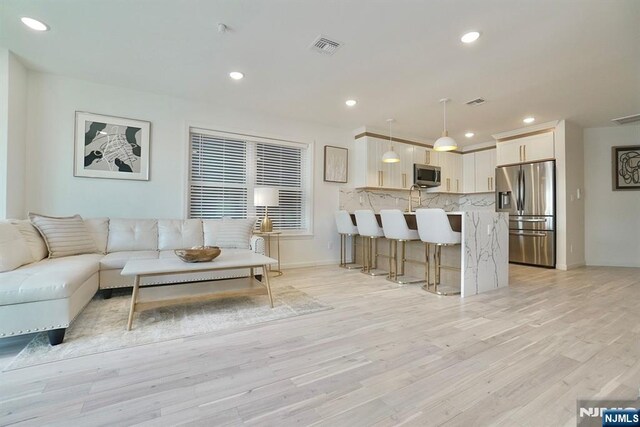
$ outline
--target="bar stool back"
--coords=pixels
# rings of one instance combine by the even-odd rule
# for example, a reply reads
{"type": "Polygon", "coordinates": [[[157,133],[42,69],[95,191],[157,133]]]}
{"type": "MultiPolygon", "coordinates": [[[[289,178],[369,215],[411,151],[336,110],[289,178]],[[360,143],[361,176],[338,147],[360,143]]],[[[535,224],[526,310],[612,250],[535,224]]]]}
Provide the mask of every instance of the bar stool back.
{"type": "Polygon", "coordinates": [[[425,281],[405,278],[401,278],[405,273],[405,262],[410,261],[406,259],[406,242],[419,240],[418,232],[409,228],[404,215],[399,209],[392,209],[390,210],[381,210],[380,213],[382,221],[385,238],[389,240],[389,271],[388,280],[400,284],[419,283],[425,281]],[[400,271],[398,271],[398,243],[400,243],[401,250],[400,263],[400,271]]]}
{"type": "Polygon", "coordinates": [[[337,229],[340,236],[340,267],[348,269],[362,269],[361,265],[356,264],[356,241],[359,234],[356,226],[353,222],[349,213],[345,210],[339,210],[341,211],[336,211],[334,215],[337,229]],[[350,236],[352,240],[351,261],[347,262],[346,256],[347,248],[347,240],[350,236]]]}
{"type": "Polygon", "coordinates": [[[426,275],[426,284],[422,287],[427,291],[442,295],[453,295],[460,294],[460,290],[448,291],[439,290],[440,283],[441,269],[446,269],[460,271],[460,267],[446,266],[441,265],[441,250],[442,246],[448,246],[459,245],[461,242],[461,233],[453,230],[448,219],[446,212],[441,209],[418,209],[416,212],[416,221],[420,238],[425,244],[425,257],[427,262],[426,275]],[[435,273],[435,279],[433,285],[431,289],[429,267],[429,244],[435,245],[434,255],[435,273]]]}
{"type": "Polygon", "coordinates": [[[383,229],[379,226],[377,220],[373,211],[369,210],[356,210],[355,212],[357,229],[363,240],[363,267],[362,272],[373,276],[386,275],[388,272],[377,270],[377,259],[379,255],[377,252],[377,239],[384,237],[383,229]]]}

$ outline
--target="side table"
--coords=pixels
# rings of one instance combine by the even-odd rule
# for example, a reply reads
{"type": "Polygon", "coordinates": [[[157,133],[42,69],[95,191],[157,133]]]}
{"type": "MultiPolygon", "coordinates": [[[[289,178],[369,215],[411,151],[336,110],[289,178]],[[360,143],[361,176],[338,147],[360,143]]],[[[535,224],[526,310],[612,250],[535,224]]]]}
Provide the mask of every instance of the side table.
{"type": "Polygon", "coordinates": [[[265,251],[267,257],[271,257],[271,245],[274,237],[276,241],[276,249],[277,269],[274,270],[270,264],[269,267],[269,272],[274,273],[273,277],[278,277],[282,275],[280,255],[280,235],[283,233],[279,231],[273,231],[269,232],[255,232],[254,234],[265,238],[265,251]]]}

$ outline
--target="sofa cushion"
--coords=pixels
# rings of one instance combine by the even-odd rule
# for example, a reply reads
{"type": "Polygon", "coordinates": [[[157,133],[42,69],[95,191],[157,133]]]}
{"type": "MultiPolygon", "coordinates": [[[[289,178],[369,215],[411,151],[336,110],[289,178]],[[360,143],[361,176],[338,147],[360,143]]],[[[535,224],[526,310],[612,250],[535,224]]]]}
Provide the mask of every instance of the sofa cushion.
{"type": "Polygon", "coordinates": [[[121,251],[119,252],[112,252],[104,256],[100,261],[100,270],[123,269],[127,261],[133,259],[158,259],[158,251],[121,251]]]}
{"type": "Polygon", "coordinates": [[[107,249],[107,245],[109,226],[109,218],[98,218],[86,219],[85,217],[84,222],[100,253],[105,254],[107,249]]]}
{"type": "Polygon", "coordinates": [[[190,248],[194,246],[203,246],[203,234],[202,221],[199,219],[189,219],[185,220],[158,220],[158,250],[168,250],[190,248]]]}
{"type": "Polygon", "coordinates": [[[29,213],[30,220],[42,235],[49,251],[49,258],[56,258],[89,253],[96,253],[98,250],[80,214],[69,217],[52,217],[33,213],[29,213]]]}
{"type": "Polygon", "coordinates": [[[92,275],[98,272],[99,262],[102,255],[96,254],[81,255],[51,259],[46,259],[35,263],[29,264],[15,270],[0,275],[0,305],[16,304],[29,302],[67,298],[74,294],[92,275]]]}
{"type": "Polygon", "coordinates": [[[29,220],[9,220],[18,230],[22,235],[24,237],[32,255],[32,262],[36,262],[41,260],[48,256],[48,251],[44,240],[39,232],[29,220]]]}
{"type": "Polygon", "coordinates": [[[251,217],[244,219],[238,219],[224,218],[220,220],[203,220],[204,242],[205,246],[217,246],[221,248],[227,248],[250,249],[250,241],[257,218],[251,217]]]}
{"type": "Polygon", "coordinates": [[[33,257],[24,237],[14,225],[6,221],[0,222],[0,272],[7,272],[15,269],[25,264],[33,262],[33,257]]]}
{"type": "Polygon", "coordinates": [[[109,234],[108,239],[107,252],[131,251],[142,250],[152,250],[154,251],[158,249],[158,235],[157,220],[153,219],[110,219],[109,224],[109,234]]]}

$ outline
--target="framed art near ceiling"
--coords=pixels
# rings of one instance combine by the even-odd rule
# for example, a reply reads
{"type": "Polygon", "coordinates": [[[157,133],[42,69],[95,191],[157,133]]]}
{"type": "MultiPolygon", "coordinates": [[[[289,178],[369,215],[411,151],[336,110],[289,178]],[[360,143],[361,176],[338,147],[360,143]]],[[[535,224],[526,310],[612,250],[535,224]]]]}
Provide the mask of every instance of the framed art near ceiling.
{"type": "Polygon", "coordinates": [[[74,176],[79,177],[138,180],[149,180],[150,122],[125,118],[115,117],[84,112],[76,112],[75,125],[75,133],[74,176]]]}
{"type": "Polygon", "coordinates": [[[324,148],[324,182],[348,183],[348,149],[344,148],[326,145],[324,148]]]}
{"type": "Polygon", "coordinates": [[[640,146],[618,146],[612,148],[613,174],[613,190],[640,190],[640,146]]]}

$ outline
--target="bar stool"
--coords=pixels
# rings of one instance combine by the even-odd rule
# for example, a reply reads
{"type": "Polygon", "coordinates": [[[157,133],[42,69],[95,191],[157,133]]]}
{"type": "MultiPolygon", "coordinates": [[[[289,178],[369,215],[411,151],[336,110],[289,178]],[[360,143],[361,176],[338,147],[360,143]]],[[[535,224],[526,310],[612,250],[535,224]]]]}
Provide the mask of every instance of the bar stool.
{"type": "Polygon", "coordinates": [[[461,233],[453,231],[445,211],[441,209],[418,209],[416,212],[416,218],[420,240],[425,243],[425,257],[427,262],[426,275],[426,283],[422,288],[427,291],[440,295],[457,295],[461,293],[460,290],[454,291],[443,291],[439,290],[440,282],[441,269],[445,269],[457,271],[461,271],[460,267],[446,266],[441,265],[441,250],[443,246],[451,246],[460,245],[461,241],[461,233]],[[431,290],[429,267],[429,244],[435,245],[434,255],[435,273],[435,279],[431,290]]]}
{"type": "Polygon", "coordinates": [[[341,210],[334,213],[337,230],[340,235],[340,267],[348,269],[362,269],[361,265],[356,264],[356,240],[358,236],[358,229],[354,224],[348,212],[344,210],[341,210]],[[351,261],[347,262],[346,258],[347,246],[347,240],[350,236],[352,239],[352,244],[351,261]]]}
{"type": "Polygon", "coordinates": [[[363,240],[363,265],[362,273],[374,276],[386,275],[389,273],[377,269],[377,259],[379,255],[377,251],[377,239],[384,237],[383,229],[379,226],[373,211],[369,210],[356,210],[355,212],[357,229],[363,240]]]}
{"type": "Polygon", "coordinates": [[[389,273],[387,280],[400,284],[422,283],[425,280],[398,279],[405,275],[405,262],[419,262],[412,260],[406,260],[406,243],[409,241],[419,241],[419,235],[417,231],[409,228],[403,213],[400,210],[395,209],[391,210],[380,210],[385,238],[389,240],[389,273]],[[400,243],[401,250],[400,265],[400,274],[398,271],[398,243],[400,243]]]}

